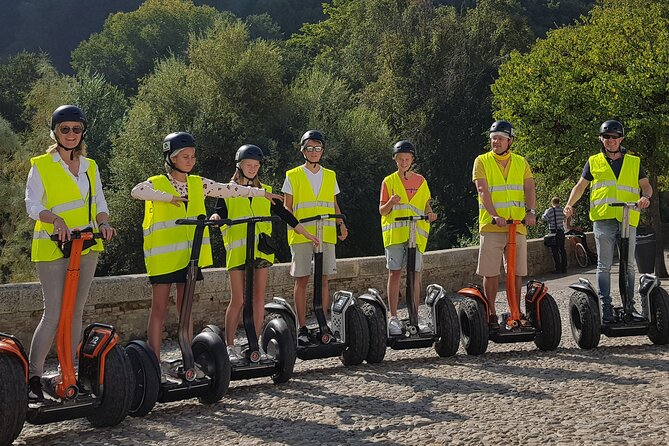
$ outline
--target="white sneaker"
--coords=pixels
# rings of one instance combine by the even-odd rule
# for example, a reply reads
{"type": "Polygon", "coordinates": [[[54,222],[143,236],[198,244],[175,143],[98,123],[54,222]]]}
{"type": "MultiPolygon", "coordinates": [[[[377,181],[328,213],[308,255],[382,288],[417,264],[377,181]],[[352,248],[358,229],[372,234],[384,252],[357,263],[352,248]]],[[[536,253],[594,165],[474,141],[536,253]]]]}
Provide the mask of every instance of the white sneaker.
{"type": "Polygon", "coordinates": [[[231,364],[237,365],[242,363],[243,362],[243,358],[237,346],[227,346],[227,351],[229,358],[231,364]]]}
{"type": "Polygon", "coordinates": [[[261,345],[259,345],[260,359],[261,362],[270,361],[274,360],[274,357],[271,355],[265,352],[261,345]]]}
{"type": "Polygon", "coordinates": [[[389,331],[390,335],[393,336],[401,335],[402,331],[400,323],[397,317],[395,316],[390,318],[388,323],[389,331]]]}

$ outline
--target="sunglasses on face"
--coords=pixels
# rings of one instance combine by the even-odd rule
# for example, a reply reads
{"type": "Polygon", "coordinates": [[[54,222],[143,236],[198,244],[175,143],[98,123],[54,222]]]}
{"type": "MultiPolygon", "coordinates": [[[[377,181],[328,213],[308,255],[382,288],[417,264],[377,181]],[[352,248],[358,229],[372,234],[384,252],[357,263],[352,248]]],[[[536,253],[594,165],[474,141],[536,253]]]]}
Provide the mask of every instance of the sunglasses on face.
{"type": "Polygon", "coordinates": [[[80,134],[83,132],[83,128],[79,126],[76,126],[71,128],[69,127],[60,127],[58,131],[62,134],[67,134],[71,131],[75,134],[80,134]]]}
{"type": "Polygon", "coordinates": [[[305,151],[310,152],[320,152],[324,149],[323,148],[322,146],[305,146],[304,149],[305,151]]]}
{"type": "Polygon", "coordinates": [[[622,137],[619,135],[610,135],[605,134],[600,136],[604,139],[619,139],[622,137]]]}

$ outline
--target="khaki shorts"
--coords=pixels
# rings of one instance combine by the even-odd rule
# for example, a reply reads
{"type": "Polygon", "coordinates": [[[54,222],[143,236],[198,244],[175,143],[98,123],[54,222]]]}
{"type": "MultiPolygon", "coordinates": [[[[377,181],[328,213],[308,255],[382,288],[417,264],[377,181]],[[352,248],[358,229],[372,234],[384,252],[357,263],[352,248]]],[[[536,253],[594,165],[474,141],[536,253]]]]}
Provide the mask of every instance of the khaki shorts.
{"type": "MultiPolygon", "coordinates": [[[[480,234],[480,245],[477,271],[477,275],[481,276],[490,277],[498,276],[500,273],[500,265],[504,255],[505,265],[506,269],[506,259],[505,250],[507,243],[508,233],[486,232],[480,234]]],[[[516,276],[527,276],[527,247],[526,236],[521,234],[516,234],[516,276]]]]}
{"type": "MultiPolygon", "coordinates": [[[[314,246],[312,242],[304,243],[290,245],[292,260],[290,271],[291,276],[296,277],[303,277],[312,275],[312,262],[314,251],[314,246]]],[[[323,243],[323,275],[330,276],[336,274],[336,268],[335,245],[328,243],[323,243]]]]}

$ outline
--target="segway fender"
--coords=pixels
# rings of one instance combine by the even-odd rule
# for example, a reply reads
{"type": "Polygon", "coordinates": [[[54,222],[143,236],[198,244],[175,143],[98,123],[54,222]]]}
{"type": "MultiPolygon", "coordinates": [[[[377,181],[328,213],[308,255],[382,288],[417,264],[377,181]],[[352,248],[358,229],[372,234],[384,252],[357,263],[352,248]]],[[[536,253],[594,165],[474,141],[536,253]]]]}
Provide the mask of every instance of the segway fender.
{"type": "Polygon", "coordinates": [[[345,315],[348,308],[356,303],[356,301],[351,292],[345,291],[338,291],[334,293],[333,300],[331,307],[331,315],[332,329],[336,338],[341,340],[342,343],[346,344],[346,320],[345,315]]]}
{"type": "Polygon", "coordinates": [[[639,279],[639,293],[643,296],[649,296],[652,290],[660,285],[660,280],[656,276],[648,274],[642,274],[639,279]]]}
{"type": "Polygon", "coordinates": [[[23,367],[26,380],[26,383],[28,380],[28,357],[26,353],[24,348],[18,338],[11,335],[0,332],[0,351],[17,356],[19,359],[23,367]]]}
{"type": "Polygon", "coordinates": [[[295,320],[296,314],[294,310],[287,300],[283,298],[279,297],[273,297],[272,301],[268,302],[264,307],[266,311],[271,310],[281,311],[285,311],[289,313],[295,320]]]}
{"type": "Polygon", "coordinates": [[[579,277],[579,281],[569,285],[569,289],[570,288],[576,291],[582,292],[591,297],[597,300],[597,293],[592,285],[588,279],[580,278],[579,277]]]}
{"type": "Polygon", "coordinates": [[[79,379],[84,385],[93,390],[98,395],[103,395],[105,363],[107,355],[112,348],[118,343],[119,339],[112,326],[100,324],[91,324],[86,328],[82,342],[79,349],[79,379]]]}
{"type": "Polygon", "coordinates": [[[463,288],[458,291],[458,294],[466,298],[469,298],[479,302],[485,307],[486,313],[484,314],[489,314],[489,308],[487,300],[484,292],[480,286],[476,285],[471,285],[468,287],[463,288]]]}
{"type": "Polygon", "coordinates": [[[438,319],[438,315],[436,310],[438,302],[446,297],[445,292],[443,287],[437,284],[431,284],[427,286],[426,291],[425,303],[429,310],[431,323],[432,323],[432,329],[434,333],[438,332],[440,322],[438,319]]]}
{"type": "Polygon", "coordinates": [[[364,293],[357,297],[357,300],[368,302],[371,304],[376,304],[380,306],[387,312],[387,307],[384,301],[381,297],[379,291],[374,288],[368,288],[366,293],[364,293]]]}

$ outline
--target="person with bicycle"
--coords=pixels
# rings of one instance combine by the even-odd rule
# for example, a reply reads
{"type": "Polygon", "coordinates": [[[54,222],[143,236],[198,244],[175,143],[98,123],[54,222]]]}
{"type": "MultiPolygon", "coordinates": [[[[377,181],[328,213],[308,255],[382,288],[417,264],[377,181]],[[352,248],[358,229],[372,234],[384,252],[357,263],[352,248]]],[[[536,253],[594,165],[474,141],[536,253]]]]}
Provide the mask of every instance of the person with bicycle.
{"type": "Polygon", "coordinates": [[[600,125],[599,138],[602,145],[600,152],[589,157],[584,166],[581,177],[572,190],[563,211],[567,218],[574,214],[574,206],[590,184],[590,210],[589,215],[593,223],[598,261],[596,273],[598,285],[598,293],[602,303],[602,318],[604,323],[614,323],[615,319],[610,291],[610,271],[613,261],[614,249],[621,232],[622,208],[609,206],[612,202],[637,202],[637,209],[630,210],[628,271],[628,295],[634,308],[635,256],[636,230],[640,216],[639,210],[649,207],[653,190],[638,157],[631,154],[621,145],[625,135],[623,125],[617,120],[608,120],[600,125]]]}
{"type": "Polygon", "coordinates": [[[553,244],[550,245],[555,265],[555,269],[554,273],[566,273],[567,265],[567,256],[565,248],[565,243],[564,218],[563,208],[560,207],[560,201],[559,197],[553,197],[551,201],[551,207],[545,210],[541,218],[544,221],[548,224],[550,233],[555,234],[553,244]]]}
{"type": "MultiPolygon", "coordinates": [[[[505,255],[508,238],[507,218],[526,222],[516,226],[516,289],[521,290],[523,276],[527,276],[527,260],[526,225],[532,226],[536,223],[535,210],[536,197],[535,184],[527,159],[510,151],[515,134],[512,124],[504,119],[493,123],[489,131],[491,150],[475,159],[473,170],[473,180],[478,191],[480,245],[478,261],[477,274],[483,277],[483,285],[489,308],[489,324],[492,329],[499,329],[498,317],[495,310],[495,302],[499,286],[500,263],[505,255]]],[[[529,326],[530,322],[521,313],[520,326],[529,326]]],[[[520,308],[520,293],[516,294],[518,308],[520,308]]]]}

